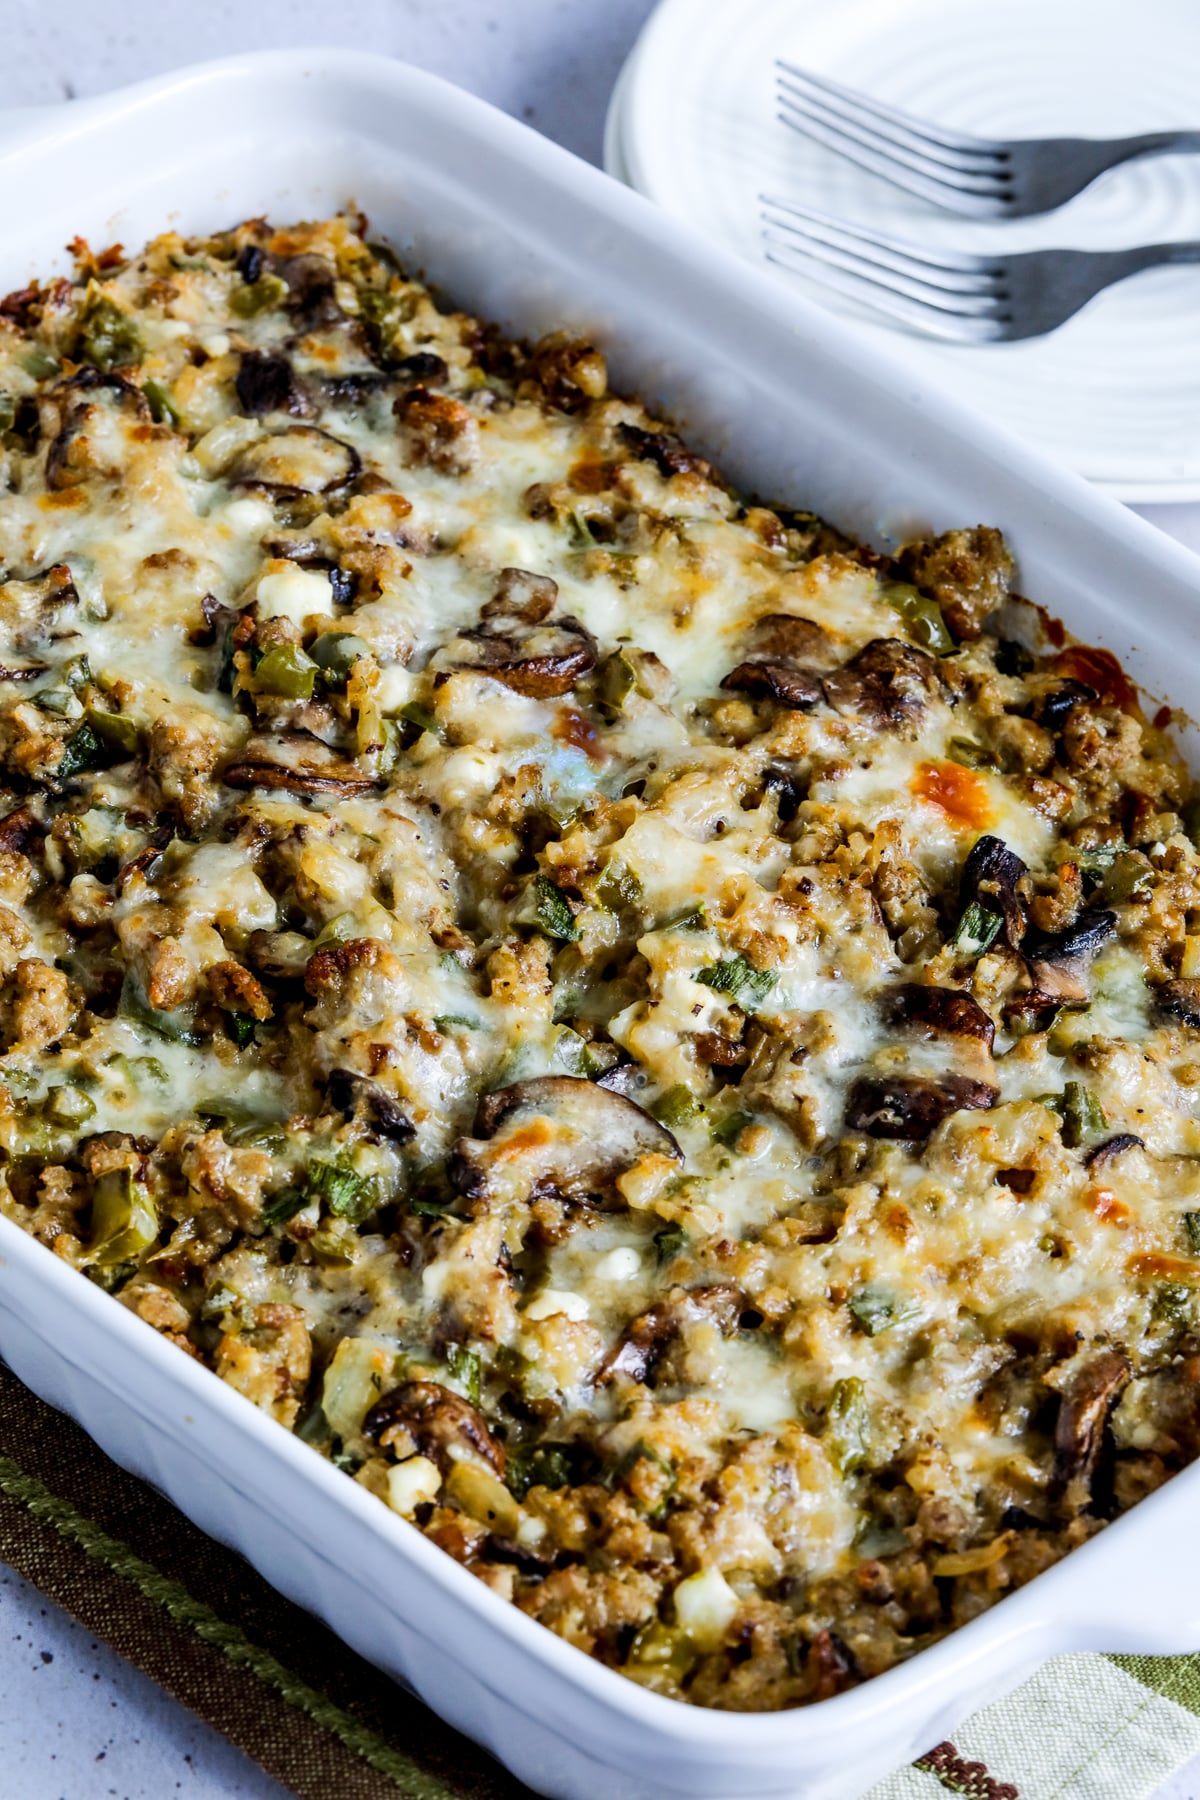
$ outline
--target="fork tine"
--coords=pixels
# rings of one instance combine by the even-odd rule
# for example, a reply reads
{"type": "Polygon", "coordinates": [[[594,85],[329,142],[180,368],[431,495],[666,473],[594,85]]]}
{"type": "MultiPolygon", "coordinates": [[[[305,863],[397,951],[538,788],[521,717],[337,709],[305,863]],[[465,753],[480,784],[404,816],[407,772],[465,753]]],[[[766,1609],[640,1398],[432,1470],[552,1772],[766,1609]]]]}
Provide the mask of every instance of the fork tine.
{"type": "Polygon", "coordinates": [[[782,111],[777,115],[783,124],[835,151],[846,159],[896,185],[942,207],[976,219],[998,219],[1004,216],[1004,203],[1001,199],[963,190],[945,181],[921,174],[899,165],[891,154],[884,155],[866,148],[803,115],[791,116],[782,111]]]}
{"type": "Polygon", "coordinates": [[[944,148],[950,148],[966,153],[974,152],[984,156],[1001,156],[1009,147],[1003,142],[945,128],[877,100],[873,97],[782,59],[776,58],[776,68],[794,80],[814,90],[830,103],[835,98],[859,114],[866,112],[880,120],[944,148]]]}
{"type": "Polygon", "coordinates": [[[818,238],[796,235],[782,238],[774,236],[772,224],[767,220],[763,234],[767,242],[845,270],[894,294],[901,295],[955,317],[999,318],[1006,304],[992,291],[981,289],[967,291],[950,289],[887,267],[864,255],[857,249],[830,243],[818,238]]]}
{"type": "Polygon", "coordinates": [[[981,260],[976,268],[951,268],[916,254],[896,238],[889,246],[852,227],[846,227],[838,220],[810,220],[775,216],[770,199],[763,203],[763,222],[787,238],[800,238],[807,243],[823,243],[894,275],[919,281],[928,292],[983,296],[995,293],[1001,272],[997,267],[981,260]]]}
{"type": "Polygon", "coordinates": [[[914,134],[901,131],[869,115],[856,115],[850,110],[831,103],[818,93],[796,86],[786,77],[779,77],[776,96],[780,102],[835,129],[841,129],[869,147],[882,148],[913,167],[934,175],[945,169],[961,178],[959,184],[978,182],[1001,185],[1011,180],[1011,175],[999,157],[982,159],[922,140],[914,134]]]}
{"type": "Polygon", "coordinates": [[[781,200],[777,194],[759,194],[759,203],[826,232],[834,232],[878,250],[892,250],[923,270],[935,270],[944,275],[987,275],[992,279],[999,279],[1003,267],[995,257],[977,256],[967,250],[932,250],[907,238],[897,238],[884,230],[869,230],[851,220],[841,220],[829,212],[819,212],[816,207],[807,207],[797,200],[781,200]]]}
{"type": "MultiPolygon", "coordinates": [[[[779,106],[793,118],[802,130],[814,125],[877,154],[896,164],[941,183],[957,193],[973,194],[1000,202],[1008,202],[1012,178],[999,170],[974,170],[936,160],[924,153],[895,142],[871,128],[846,119],[822,113],[808,99],[798,102],[782,86],[777,97],[779,106]]],[[[843,142],[837,146],[849,155],[843,142]]]]}
{"type": "Polygon", "coordinates": [[[980,344],[999,340],[1005,334],[1002,325],[996,320],[959,316],[897,294],[875,282],[809,257],[798,247],[789,245],[786,254],[776,254],[768,247],[765,259],[791,273],[798,273],[828,288],[858,301],[888,316],[916,326],[924,332],[952,341],[980,344]]]}

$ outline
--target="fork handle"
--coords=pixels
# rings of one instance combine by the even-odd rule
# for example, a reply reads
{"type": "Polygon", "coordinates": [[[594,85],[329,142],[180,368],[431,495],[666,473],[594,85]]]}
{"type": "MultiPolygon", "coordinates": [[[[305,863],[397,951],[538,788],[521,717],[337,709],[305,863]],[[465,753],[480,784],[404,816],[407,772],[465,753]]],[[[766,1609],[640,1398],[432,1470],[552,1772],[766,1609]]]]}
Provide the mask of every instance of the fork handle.
{"type": "Polygon", "coordinates": [[[1110,261],[1114,272],[1109,278],[1113,281],[1120,280],[1144,269],[1171,264],[1200,264],[1200,240],[1175,240],[1115,251],[1091,253],[1097,260],[1106,259],[1110,261]]]}
{"type": "Polygon", "coordinates": [[[1176,153],[1200,151],[1200,130],[1174,130],[1149,133],[1113,140],[1105,148],[1112,160],[1106,160],[1106,168],[1137,158],[1176,153]]]}

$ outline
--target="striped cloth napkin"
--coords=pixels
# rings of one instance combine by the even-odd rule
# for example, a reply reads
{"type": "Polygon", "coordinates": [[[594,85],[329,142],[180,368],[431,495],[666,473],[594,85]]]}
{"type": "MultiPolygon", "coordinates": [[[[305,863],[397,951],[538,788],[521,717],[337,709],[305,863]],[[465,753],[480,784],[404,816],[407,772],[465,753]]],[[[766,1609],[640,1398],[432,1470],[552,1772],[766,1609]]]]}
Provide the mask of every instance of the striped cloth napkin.
{"type": "MultiPolygon", "coordinates": [[[[79,1428],[36,1399],[0,1364],[0,1558],[260,1764],[299,1800],[520,1800],[530,1791],[258,1577],[242,1560],[192,1527],[167,1501],[107,1460],[79,1428]]],[[[1049,1662],[1011,1696],[977,1713],[947,1742],[875,1786],[866,1800],[937,1800],[943,1791],[977,1800],[1142,1800],[1200,1749],[1200,1656],[1157,1658],[1075,1655],[1049,1662]]]]}

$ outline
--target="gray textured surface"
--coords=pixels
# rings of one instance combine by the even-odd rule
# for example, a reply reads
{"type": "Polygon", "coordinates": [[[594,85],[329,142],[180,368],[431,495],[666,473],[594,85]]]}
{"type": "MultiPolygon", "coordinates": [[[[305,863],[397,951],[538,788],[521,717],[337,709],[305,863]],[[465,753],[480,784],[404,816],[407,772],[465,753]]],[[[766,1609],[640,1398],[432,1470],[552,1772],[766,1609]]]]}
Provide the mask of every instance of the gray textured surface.
{"type": "MultiPolygon", "coordinates": [[[[6,99],[9,104],[52,103],[101,92],[197,60],[255,48],[336,44],[398,56],[456,81],[592,160],[599,161],[607,94],[653,0],[358,0],[346,8],[311,0],[127,0],[120,9],[64,0],[0,0],[6,99]]],[[[284,1792],[244,1758],[15,1576],[4,1572],[0,1577],[0,1790],[6,1800],[283,1800],[284,1792]]],[[[1199,507],[1145,509],[1155,522],[1200,550],[1199,507]]],[[[1161,1794],[1160,1800],[1198,1800],[1200,1768],[1195,1765],[1161,1794]]]]}

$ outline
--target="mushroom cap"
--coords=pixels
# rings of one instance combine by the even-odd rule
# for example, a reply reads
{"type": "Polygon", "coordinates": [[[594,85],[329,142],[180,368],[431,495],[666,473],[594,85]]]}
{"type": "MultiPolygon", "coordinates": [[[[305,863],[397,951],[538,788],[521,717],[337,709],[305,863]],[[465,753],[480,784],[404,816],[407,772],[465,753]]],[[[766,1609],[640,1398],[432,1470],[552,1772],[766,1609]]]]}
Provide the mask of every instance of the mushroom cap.
{"type": "Polygon", "coordinates": [[[926,1139],[951,1114],[962,1109],[986,1109],[995,1105],[999,1097],[998,1089],[987,1083],[952,1073],[935,1078],[910,1076],[880,1077],[860,1077],[851,1087],[846,1110],[846,1129],[879,1138],[915,1141],[926,1139]]]}
{"type": "Polygon", "coordinates": [[[293,426],[257,439],[242,450],[227,477],[233,486],[255,488],[275,498],[295,498],[305,494],[327,494],[345,485],[361,472],[361,460],[356,450],[341,440],[314,426],[293,426]]]}
{"type": "Polygon", "coordinates": [[[804,710],[814,706],[824,697],[820,680],[809,670],[782,658],[756,658],[742,662],[724,677],[720,685],[722,689],[745,692],[756,698],[771,698],[791,710],[804,710]]]}
{"type": "Polygon", "coordinates": [[[517,1187],[579,1200],[605,1191],[619,1174],[646,1155],[658,1155],[682,1162],[682,1151],[671,1133],[628,1097],[579,1077],[547,1076],[520,1081],[481,1098],[476,1117],[474,1137],[459,1138],[447,1164],[447,1175],[455,1190],[471,1200],[484,1201],[517,1187]]]}
{"type": "Polygon", "coordinates": [[[978,1039],[990,1050],[994,1039],[994,1025],[990,1017],[974,998],[963,991],[918,983],[905,983],[889,991],[885,997],[886,1014],[892,1024],[918,1030],[925,1036],[964,1036],[978,1039]]]}

